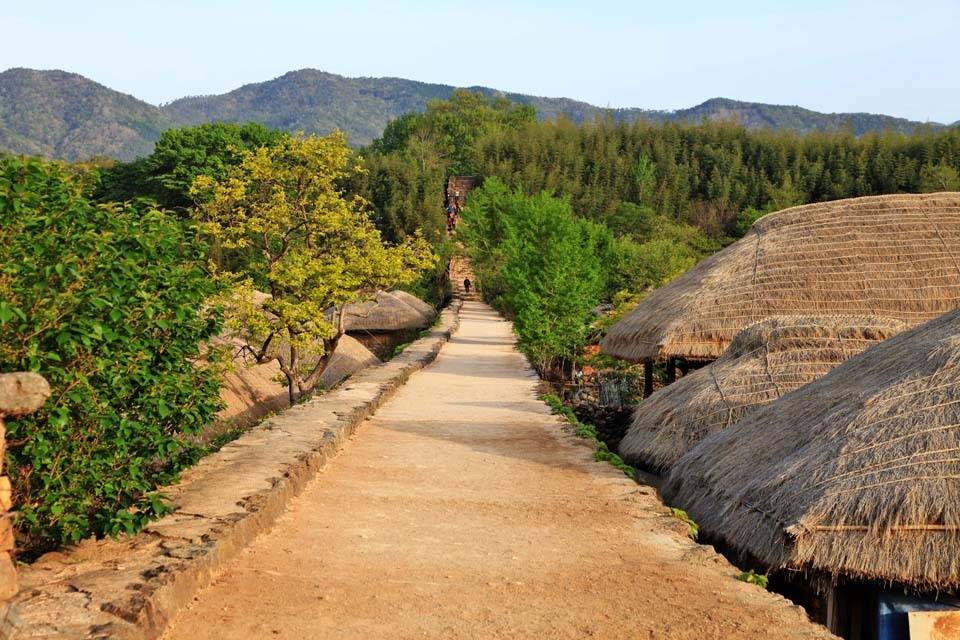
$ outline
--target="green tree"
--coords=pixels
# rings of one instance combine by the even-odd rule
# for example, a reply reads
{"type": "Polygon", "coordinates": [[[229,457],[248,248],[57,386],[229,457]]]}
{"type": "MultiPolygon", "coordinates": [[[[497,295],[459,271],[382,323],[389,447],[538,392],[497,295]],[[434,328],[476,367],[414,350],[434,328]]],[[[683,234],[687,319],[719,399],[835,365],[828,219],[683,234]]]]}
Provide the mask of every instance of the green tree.
{"type": "Polygon", "coordinates": [[[219,331],[218,315],[203,303],[216,289],[202,268],[204,245],[175,218],[155,208],[126,205],[94,205],[81,195],[82,186],[57,165],[6,157],[0,161],[0,241],[5,259],[0,262],[0,370],[28,370],[40,373],[51,383],[52,396],[38,413],[7,423],[7,460],[14,487],[22,549],[34,553],[94,534],[130,533],[165,511],[164,503],[153,490],[171,481],[195,453],[187,438],[211,422],[220,405],[217,371],[201,363],[200,346],[219,331]]]}
{"type": "Polygon", "coordinates": [[[284,134],[255,123],[240,124],[212,123],[198,126],[167,130],[163,133],[149,156],[124,164],[119,164],[102,172],[100,189],[96,194],[101,200],[120,201],[141,197],[152,198],[163,207],[183,212],[195,204],[189,192],[195,179],[200,175],[218,179],[225,177],[230,167],[239,163],[245,151],[276,144],[284,134]]]}
{"type": "Polygon", "coordinates": [[[348,177],[351,153],[342,134],[335,132],[327,137],[285,137],[274,146],[243,152],[240,163],[228,171],[226,178],[219,181],[203,174],[197,178],[191,193],[203,203],[197,212],[206,230],[225,251],[255,251],[262,259],[247,262],[244,271],[220,274],[233,288],[223,297],[228,325],[240,333],[257,362],[277,361],[287,380],[291,403],[315,387],[344,331],[342,306],[373,294],[376,290],[414,282],[423,270],[433,266],[435,258],[424,240],[415,235],[397,246],[385,246],[361,198],[345,198],[338,185],[348,177]],[[265,288],[270,297],[258,301],[254,285],[265,288]],[[315,359],[304,358],[306,352],[318,355],[315,359]]]}
{"type": "Polygon", "coordinates": [[[549,375],[561,362],[576,359],[585,343],[590,309],[596,305],[608,285],[603,263],[611,253],[612,237],[605,227],[574,217],[569,202],[543,193],[530,197],[518,191],[509,191],[498,179],[490,179],[478,190],[473,192],[464,215],[464,236],[476,264],[481,264],[480,278],[485,288],[490,280],[501,290],[500,304],[513,321],[520,346],[544,375],[549,375]],[[493,262],[483,255],[495,243],[502,248],[493,262]],[[483,212],[474,219],[474,210],[483,212]]]}
{"type": "Polygon", "coordinates": [[[634,168],[634,179],[636,187],[636,202],[647,205],[652,204],[655,193],[656,185],[656,168],[654,163],[646,153],[641,153],[634,168]]]}
{"type": "Polygon", "coordinates": [[[960,172],[955,168],[944,163],[934,165],[925,165],[920,172],[920,192],[956,191],[960,190],[960,172]]]}
{"type": "Polygon", "coordinates": [[[373,143],[372,149],[380,153],[403,152],[412,153],[422,165],[429,161],[442,161],[448,171],[455,174],[473,174],[478,168],[474,161],[475,142],[479,136],[501,130],[521,130],[525,125],[536,122],[536,113],[532,106],[518,104],[502,97],[491,97],[457,88],[448,100],[430,100],[424,113],[404,115],[390,122],[385,129],[382,137],[373,143]]]}

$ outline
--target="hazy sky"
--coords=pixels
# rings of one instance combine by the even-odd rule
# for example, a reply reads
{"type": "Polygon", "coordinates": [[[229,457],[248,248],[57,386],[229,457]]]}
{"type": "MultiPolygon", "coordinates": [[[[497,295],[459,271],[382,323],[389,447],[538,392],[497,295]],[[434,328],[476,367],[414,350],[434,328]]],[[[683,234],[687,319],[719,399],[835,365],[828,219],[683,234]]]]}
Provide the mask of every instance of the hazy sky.
{"type": "Polygon", "coordinates": [[[155,104],[183,96],[224,92],[245,83],[266,80],[306,66],[349,76],[393,76],[465,86],[484,85],[517,92],[582,99],[598,105],[672,109],[691,106],[715,96],[783,104],[795,104],[822,111],[868,111],[948,123],[960,119],[960,36],[960,0],[902,2],[778,1],[551,2],[484,0],[467,3],[355,0],[351,2],[215,0],[2,0],[0,11],[0,69],[17,66],[68,69],[155,104]]]}

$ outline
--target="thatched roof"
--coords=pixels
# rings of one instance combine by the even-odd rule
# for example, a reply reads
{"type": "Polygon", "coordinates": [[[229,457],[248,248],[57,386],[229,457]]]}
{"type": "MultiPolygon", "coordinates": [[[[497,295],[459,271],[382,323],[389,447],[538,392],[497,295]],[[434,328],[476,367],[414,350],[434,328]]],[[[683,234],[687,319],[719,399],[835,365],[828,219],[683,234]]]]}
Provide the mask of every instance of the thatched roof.
{"type": "Polygon", "coordinates": [[[403,302],[417,311],[428,323],[432,323],[437,314],[435,309],[432,305],[405,291],[399,289],[390,292],[391,295],[403,302]]]}
{"type": "Polygon", "coordinates": [[[787,393],[821,377],[846,360],[874,344],[901,332],[906,327],[901,321],[867,316],[779,316],[764,320],[741,331],[719,359],[655,393],[636,407],[630,428],[619,446],[619,454],[632,464],[658,470],[667,469],[683,454],[709,434],[727,427],[787,393]]]}
{"type": "Polygon", "coordinates": [[[960,588],[960,309],[869,348],[822,377],[703,440],[674,464],[662,492],[670,503],[686,510],[705,530],[774,568],[816,569],[838,575],[897,582],[923,588],[960,588]]]}
{"type": "Polygon", "coordinates": [[[349,376],[369,366],[380,364],[380,360],[357,340],[347,335],[343,335],[339,339],[335,350],[321,376],[320,383],[324,388],[331,388],[349,376]]]}
{"type": "Polygon", "coordinates": [[[356,304],[349,304],[344,307],[344,324],[347,331],[391,331],[426,328],[431,322],[414,308],[407,304],[391,293],[381,291],[376,294],[375,299],[356,304]]]}
{"type": "Polygon", "coordinates": [[[759,219],[744,238],[705,260],[669,284],[651,293],[633,312],[610,329],[601,346],[604,353],[634,361],[663,358],[716,359],[741,329],[768,316],[810,314],[853,315],[866,314],[899,319],[913,326],[960,306],[960,193],[933,194],[874,196],[794,207],[759,219]]]}

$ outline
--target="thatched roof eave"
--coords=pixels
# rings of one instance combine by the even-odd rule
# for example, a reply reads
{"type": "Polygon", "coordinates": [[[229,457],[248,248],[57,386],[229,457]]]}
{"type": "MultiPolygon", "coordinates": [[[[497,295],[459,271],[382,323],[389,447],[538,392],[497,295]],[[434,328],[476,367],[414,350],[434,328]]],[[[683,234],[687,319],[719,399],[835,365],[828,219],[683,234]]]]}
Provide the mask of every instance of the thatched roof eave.
{"type": "Polygon", "coordinates": [[[775,569],[813,569],[833,575],[885,581],[923,589],[954,589],[960,586],[960,314],[957,310],[876,344],[844,362],[823,377],[789,393],[737,423],[708,436],[675,462],[662,489],[667,501],[687,511],[706,532],[775,569]]]}
{"type": "Polygon", "coordinates": [[[603,353],[633,362],[671,358],[714,359],[720,356],[740,329],[771,315],[814,314],[852,315],[865,314],[896,318],[914,326],[960,306],[960,198],[960,193],[875,196],[804,205],[765,216],[743,238],[706,259],[670,283],[652,292],[628,315],[610,329],[601,344],[603,353]]]}

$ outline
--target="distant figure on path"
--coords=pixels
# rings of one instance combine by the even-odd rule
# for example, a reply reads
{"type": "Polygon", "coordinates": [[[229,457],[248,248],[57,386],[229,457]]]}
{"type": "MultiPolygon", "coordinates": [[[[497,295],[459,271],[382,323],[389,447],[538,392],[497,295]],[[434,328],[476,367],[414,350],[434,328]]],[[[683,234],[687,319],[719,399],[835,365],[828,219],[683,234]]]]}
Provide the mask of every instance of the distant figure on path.
{"type": "Polygon", "coordinates": [[[450,204],[446,209],[447,221],[447,231],[452,232],[456,225],[456,209],[454,204],[450,204]]]}
{"type": "Polygon", "coordinates": [[[470,293],[471,283],[471,282],[469,278],[465,278],[463,283],[466,295],[470,293]]]}

